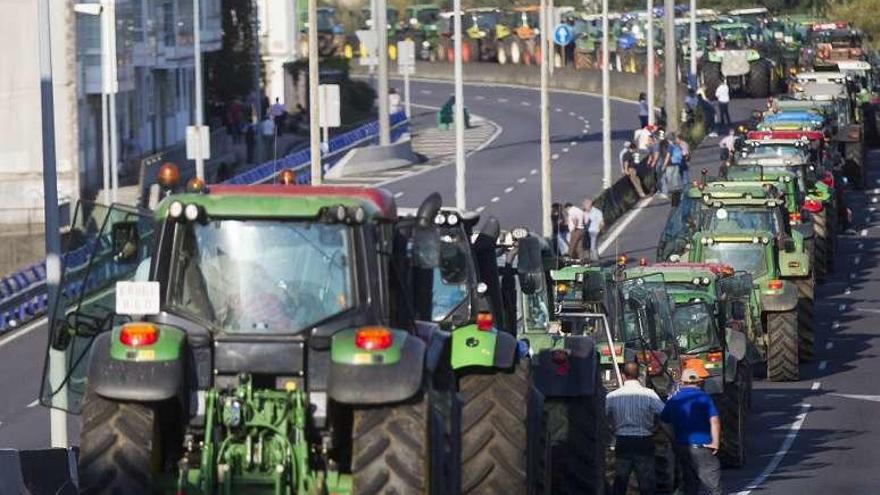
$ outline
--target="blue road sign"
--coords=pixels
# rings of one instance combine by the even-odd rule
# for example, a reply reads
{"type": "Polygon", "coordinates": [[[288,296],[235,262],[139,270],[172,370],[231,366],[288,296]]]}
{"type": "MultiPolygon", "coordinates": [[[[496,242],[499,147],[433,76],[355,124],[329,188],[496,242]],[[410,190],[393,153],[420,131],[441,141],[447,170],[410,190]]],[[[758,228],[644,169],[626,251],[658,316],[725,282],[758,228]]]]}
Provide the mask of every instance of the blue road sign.
{"type": "Polygon", "coordinates": [[[554,29],[553,34],[554,43],[561,46],[565,46],[572,42],[574,38],[574,34],[572,29],[569,25],[565,24],[560,24],[554,29]]]}

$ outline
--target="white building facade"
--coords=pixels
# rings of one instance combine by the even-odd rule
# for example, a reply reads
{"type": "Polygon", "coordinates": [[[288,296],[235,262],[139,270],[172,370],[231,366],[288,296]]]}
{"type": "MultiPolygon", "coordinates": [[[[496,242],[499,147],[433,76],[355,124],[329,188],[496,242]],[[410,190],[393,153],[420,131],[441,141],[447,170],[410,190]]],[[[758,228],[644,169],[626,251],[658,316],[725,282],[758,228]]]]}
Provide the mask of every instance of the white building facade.
{"type": "Polygon", "coordinates": [[[292,110],[291,94],[285,94],[285,87],[291,87],[285,84],[286,75],[284,69],[284,64],[294,61],[296,57],[300,26],[297,17],[297,0],[256,0],[258,10],[260,51],[265,69],[265,92],[271,103],[277,98],[288,106],[292,110]]]}

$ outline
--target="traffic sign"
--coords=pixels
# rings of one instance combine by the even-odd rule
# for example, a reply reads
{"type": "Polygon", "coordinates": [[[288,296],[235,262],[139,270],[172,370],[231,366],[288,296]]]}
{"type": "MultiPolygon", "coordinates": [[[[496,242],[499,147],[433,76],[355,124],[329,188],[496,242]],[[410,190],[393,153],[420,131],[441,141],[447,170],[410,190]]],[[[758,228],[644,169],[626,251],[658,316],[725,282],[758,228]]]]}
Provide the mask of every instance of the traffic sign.
{"type": "Polygon", "coordinates": [[[209,160],[211,156],[210,149],[210,131],[209,127],[204,125],[200,126],[195,126],[191,125],[186,127],[186,131],[185,135],[186,141],[186,154],[188,160],[209,160]]]}
{"type": "Polygon", "coordinates": [[[413,75],[415,72],[415,43],[411,40],[403,40],[397,42],[397,53],[398,71],[400,75],[413,75]]]}
{"type": "Polygon", "coordinates": [[[337,84],[323,84],[319,86],[319,126],[323,128],[340,127],[341,123],[341,109],[340,86],[337,84]]]}
{"type": "Polygon", "coordinates": [[[377,49],[378,41],[374,31],[370,30],[356,30],[356,35],[362,48],[360,55],[366,54],[366,56],[360,56],[359,61],[360,65],[367,66],[374,66],[378,65],[377,49]]]}
{"type": "Polygon", "coordinates": [[[553,39],[556,44],[562,46],[566,46],[571,43],[574,39],[574,33],[572,29],[569,25],[565,24],[560,24],[553,30],[553,39]]]}

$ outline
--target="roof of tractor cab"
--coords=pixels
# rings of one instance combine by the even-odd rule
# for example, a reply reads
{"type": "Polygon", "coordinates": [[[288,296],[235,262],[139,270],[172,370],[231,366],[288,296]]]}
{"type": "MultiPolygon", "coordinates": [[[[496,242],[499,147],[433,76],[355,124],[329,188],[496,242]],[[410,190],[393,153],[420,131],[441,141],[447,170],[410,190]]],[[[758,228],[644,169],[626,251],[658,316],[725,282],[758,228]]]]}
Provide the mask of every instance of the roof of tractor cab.
{"type": "Polygon", "coordinates": [[[764,143],[773,144],[786,144],[785,142],[795,144],[800,140],[821,140],[825,137],[821,131],[811,130],[804,131],[800,130],[790,131],[779,131],[769,130],[767,131],[749,131],[747,134],[747,139],[758,144],[764,143]]]}
{"type": "Polygon", "coordinates": [[[766,239],[768,243],[775,237],[771,232],[763,230],[751,230],[734,229],[730,230],[700,231],[693,236],[699,239],[708,238],[712,238],[715,243],[734,242],[741,243],[745,242],[756,243],[756,238],[759,243],[762,239],[766,239]]]}
{"type": "Polygon", "coordinates": [[[551,278],[556,281],[575,281],[577,274],[592,272],[597,272],[601,273],[602,269],[601,267],[588,265],[569,265],[555,270],[551,270],[551,278]]]}
{"type": "Polygon", "coordinates": [[[782,156],[764,156],[760,157],[746,156],[741,156],[737,161],[737,165],[774,166],[796,166],[808,164],[811,160],[809,156],[805,154],[794,154],[796,155],[782,156]]]}
{"type": "Polygon", "coordinates": [[[754,27],[753,25],[747,23],[739,22],[727,22],[711,25],[712,29],[723,30],[746,29],[754,27]]]}
{"type": "Polygon", "coordinates": [[[208,215],[220,217],[257,218],[311,218],[319,215],[324,208],[341,205],[347,207],[363,207],[367,218],[396,219],[397,209],[391,193],[384,189],[355,187],[279,185],[265,184],[243,186],[221,185],[208,186],[205,193],[193,193],[175,194],[166,198],[156,207],[155,214],[156,218],[161,219],[167,215],[169,206],[176,201],[186,204],[196,204],[202,207],[208,215]]]}
{"type": "Polygon", "coordinates": [[[657,263],[647,266],[640,266],[627,269],[627,278],[631,278],[635,276],[645,276],[655,274],[662,274],[666,282],[689,282],[695,277],[712,277],[732,275],[735,271],[731,266],[721,263],[701,263],[697,262],[693,263],[686,262],[680,263],[669,263],[657,263]]]}
{"type": "Polygon", "coordinates": [[[763,184],[748,183],[742,182],[721,181],[709,183],[705,188],[693,188],[689,191],[689,195],[693,197],[704,197],[708,195],[713,199],[718,199],[722,200],[727,199],[774,199],[776,194],[764,188],[763,184]]]}

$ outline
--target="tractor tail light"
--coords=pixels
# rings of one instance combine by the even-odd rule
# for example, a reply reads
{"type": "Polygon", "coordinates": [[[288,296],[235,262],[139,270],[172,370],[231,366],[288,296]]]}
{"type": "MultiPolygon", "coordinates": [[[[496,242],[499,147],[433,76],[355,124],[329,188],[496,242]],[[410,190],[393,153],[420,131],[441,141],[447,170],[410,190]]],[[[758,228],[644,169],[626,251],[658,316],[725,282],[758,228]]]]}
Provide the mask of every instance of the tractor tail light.
{"type": "Polygon", "coordinates": [[[810,213],[818,213],[822,211],[823,207],[821,202],[814,199],[806,199],[803,205],[803,210],[804,210],[810,213]]]}
{"type": "Polygon", "coordinates": [[[490,331],[493,327],[494,320],[491,312],[478,312],[476,322],[478,330],[483,331],[490,331]]]}
{"type": "Polygon", "coordinates": [[[551,355],[551,359],[554,364],[561,365],[567,363],[568,359],[567,353],[563,350],[554,350],[551,355]]]}
{"type": "Polygon", "coordinates": [[[790,223],[791,225],[795,225],[800,223],[802,220],[801,214],[796,212],[797,213],[792,213],[789,215],[790,223]]]}
{"type": "Polygon", "coordinates": [[[768,282],[768,288],[771,290],[781,290],[783,287],[783,281],[778,279],[773,279],[768,282]]]}
{"type": "Polygon", "coordinates": [[[355,332],[355,344],[359,349],[368,350],[383,350],[389,348],[393,342],[393,335],[389,329],[384,327],[362,327],[355,332]]]}
{"type": "Polygon", "coordinates": [[[821,181],[829,187],[833,188],[835,185],[835,183],[833,175],[831,172],[825,172],[825,173],[822,178],[821,181]]]}
{"type": "Polygon", "coordinates": [[[710,363],[717,363],[722,361],[723,357],[723,356],[722,352],[718,351],[714,352],[711,352],[707,353],[706,357],[706,361],[710,363]]]}
{"type": "Polygon", "coordinates": [[[159,330],[155,325],[147,323],[131,323],[123,326],[120,332],[119,340],[124,345],[128,347],[135,347],[148,346],[154,344],[158,339],[159,330]]]}

